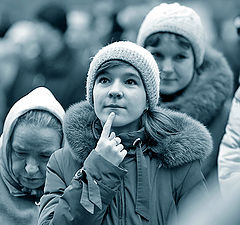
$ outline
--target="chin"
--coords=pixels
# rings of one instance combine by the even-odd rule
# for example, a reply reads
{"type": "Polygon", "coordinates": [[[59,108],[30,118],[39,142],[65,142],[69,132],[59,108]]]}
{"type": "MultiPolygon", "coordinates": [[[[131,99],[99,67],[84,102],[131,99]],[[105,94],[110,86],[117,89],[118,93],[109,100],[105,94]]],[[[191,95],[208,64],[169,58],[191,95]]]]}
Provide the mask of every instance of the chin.
{"type": "Polygon", "coordinates": [[[36,189],[44,185],[44,180],[40,180],[36,181],[37,180],[33,181],[29,181],[21,180],[20,183],[25,187],[31,189],[36,189]]]}

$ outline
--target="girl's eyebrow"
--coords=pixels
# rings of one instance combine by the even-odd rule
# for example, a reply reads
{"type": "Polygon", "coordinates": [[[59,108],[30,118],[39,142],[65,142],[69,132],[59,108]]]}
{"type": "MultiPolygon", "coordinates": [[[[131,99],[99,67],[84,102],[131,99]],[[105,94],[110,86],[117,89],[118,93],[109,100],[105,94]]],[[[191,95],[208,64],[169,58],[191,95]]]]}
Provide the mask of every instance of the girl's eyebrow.
{"type": "Polygon", "coordinates": [[[96,78],[95,78],[96,80],[99,76],[104,75],[110,75],[110,73],[106,70],[102,70],[104,71],[100,71],[100,72],[96,74],[96,78]]]}
{"type": "Polygon", "coordinates": [[[140,75],[136,73],[133,73],[129,72],[124,75],[128,76],[133,77],[140,79],[141,79],[140,75]]]}

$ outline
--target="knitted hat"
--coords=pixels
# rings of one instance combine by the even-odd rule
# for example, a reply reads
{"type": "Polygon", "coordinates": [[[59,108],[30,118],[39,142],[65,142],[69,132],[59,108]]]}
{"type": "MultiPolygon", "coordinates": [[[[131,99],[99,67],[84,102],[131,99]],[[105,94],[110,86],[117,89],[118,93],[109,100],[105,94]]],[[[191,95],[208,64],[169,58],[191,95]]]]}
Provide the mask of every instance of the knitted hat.
{"type": "Polygon", "coordinates": [[[192,46],[195,57],[197,67],[202,64],[205,51],[205,35],[203,27],[200,18],[196,12],[192,9],[188,7],[175,3],[171,4],[163,3],[153,8],[149,13],[148,13],[143,22],[139,30],[137,41],[139,45],[143,46],[147,38],[151,35],[155,33],[162,32],[168,32],[175,33],[181,35],[190,41],[192,46]]]}
{"type": "Polygon", "coordinates": [[[90,104],[93,105],[93,89],[97,71],[102,64],[108,61],[115,60],[120,60],[129,63],[135,67],[140,73],[140,75],[144,84],[148,102],[149,102],[149,109],[150,109],[157,105],[159,97],[160,80],[158,67],[156,62],[151,53],[142,47],[134,43],[126,41],[118,41],[120,42],[115,42],[107,46],[102,48],[95,56],[92,61],[89,68],[87,79],[87,85],[86,89],[87,93],[87,99],[90,104]]]}

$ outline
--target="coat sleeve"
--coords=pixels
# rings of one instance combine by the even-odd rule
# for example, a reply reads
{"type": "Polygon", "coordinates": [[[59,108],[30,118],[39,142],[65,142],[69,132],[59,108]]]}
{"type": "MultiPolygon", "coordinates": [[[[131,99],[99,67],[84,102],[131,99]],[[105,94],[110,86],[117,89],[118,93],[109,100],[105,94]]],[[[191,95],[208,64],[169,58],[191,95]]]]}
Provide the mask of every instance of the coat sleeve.
{"type": "Polygon", "coordinates": [[[63,178],[60,167],[54,154],[50,159],[48,164],[45,188],[43,197],[41,199],[39,220],[38,225],[47,225],[58,224],[65,225],[69,224],[73,225],[76,224],[100,225],[107,208],[115,195],[123,177],[127,172],[127,171],[113,165],[102,157],[94,150],[93,150],[84,162],[83,172],[86,175],[84,179],[74,176],[69,186],[67,186],[63,178]],[[95,196],[99,193],[96,192],[96,186],[99,190],[101,204],[93,203],[90,196],[95,196]],[[86,205],[93,205],[93,211],[90,211],[86,205]],[[87,203],[85,205],[81,203],[83,202],[87,203]],[[83,190],[85,185],[85,191],[83,190]],[[83,195],[84,191],[86,195],[83,195]]]}
{"type": "Polygon", "coordinates": [[[223,195],[227,194],[231,185],[236,183],[240,178],[240,86],[234,96],[232,103],[231,110],[229,116],[228,122],[220,147],[218,159],[218,172],[220,187],[220,189],[223,195]]]}

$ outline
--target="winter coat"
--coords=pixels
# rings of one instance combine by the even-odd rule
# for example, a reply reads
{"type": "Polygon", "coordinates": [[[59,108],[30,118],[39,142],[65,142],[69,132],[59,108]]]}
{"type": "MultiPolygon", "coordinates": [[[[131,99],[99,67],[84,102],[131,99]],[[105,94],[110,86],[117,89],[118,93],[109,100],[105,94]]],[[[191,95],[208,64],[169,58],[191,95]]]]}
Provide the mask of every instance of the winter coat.
{"type": "Polygon", "coordinates": [[[204,175],[208,178],[214,173],[213,179],[217,181],[216,169],[217,171],[217,159],[220,143],[223,136],[231,104],[233,81],[233,74],[226,60],[220,53],[209,47],[206,52],[203,63],[199,69],[198,74],[195,75],[189,86],[172,100],[167,102],[159,101],[161,106],[184,113],[201,122],[208,128],[213,139],[214,149],[212,153],[202,164],[202,170],[204,175]]]}
{"type": "Polygon", "coordinates": [[[1,136],[0,143],[0,213],[0,223],[6,225],[37,225],[37,219],[39,206],[36,204],[40,197],[43,193],[43,189],[42,187],[36,190],[27,190],[20,185],[17,179],[14,175],[12,171],[12,167],[11,160],[12,156],[10,144],[10,139],[14,129],[16,122],[20,116],[33,109],[39,109],[47,111],[51,113],[56,116],[61,123],[63,120],[64,110],[51,93],[45,88],[41,87],[41,88],[36,89],[32,92],[18,101],[11,109],[6,118],[4,124],[3,132],[1,136]]]}
{"type": "Polygon", "coordinates": [[[170,224],[176,219],[178,214],[184,207],[184,202],[195,193],[201,194],[202,198],[207,193],[203,175],[201,173],[199,160],[203,160],[212,151],[212,142],[210,134],[204,126],[186,115],[166,109],[160,109],[164,112],[177,124],[178,132],[174,135],[168,136],[155,145],[149,142],[144,129],[126,134],[119,134],[121,141],[128,153],[119,167],[115,166],[98,154],[94,149],[102,130],[101,126],[91,106],[85,101],[74,105],[67,110],[64,121],[64,132],[66,139],[66,144],[63,149],[56,151],[50,158],[47,169],[47,175],[44,194],[41,199],[39,225],[54,224],[110,225],[125,224],[170,224]]]}
{"type": "Polygon", "coordinates": [[[232,104],[231,110],[230,112],[225,134],[223,138],[220,146],[220,150],[218,160],[219,178],[220,188],[223,195],[227,195],[230,189],[234,184],[234,187],[238,181],[239,183],[240,173],[240,86],[235,94],[232,104]]]}

